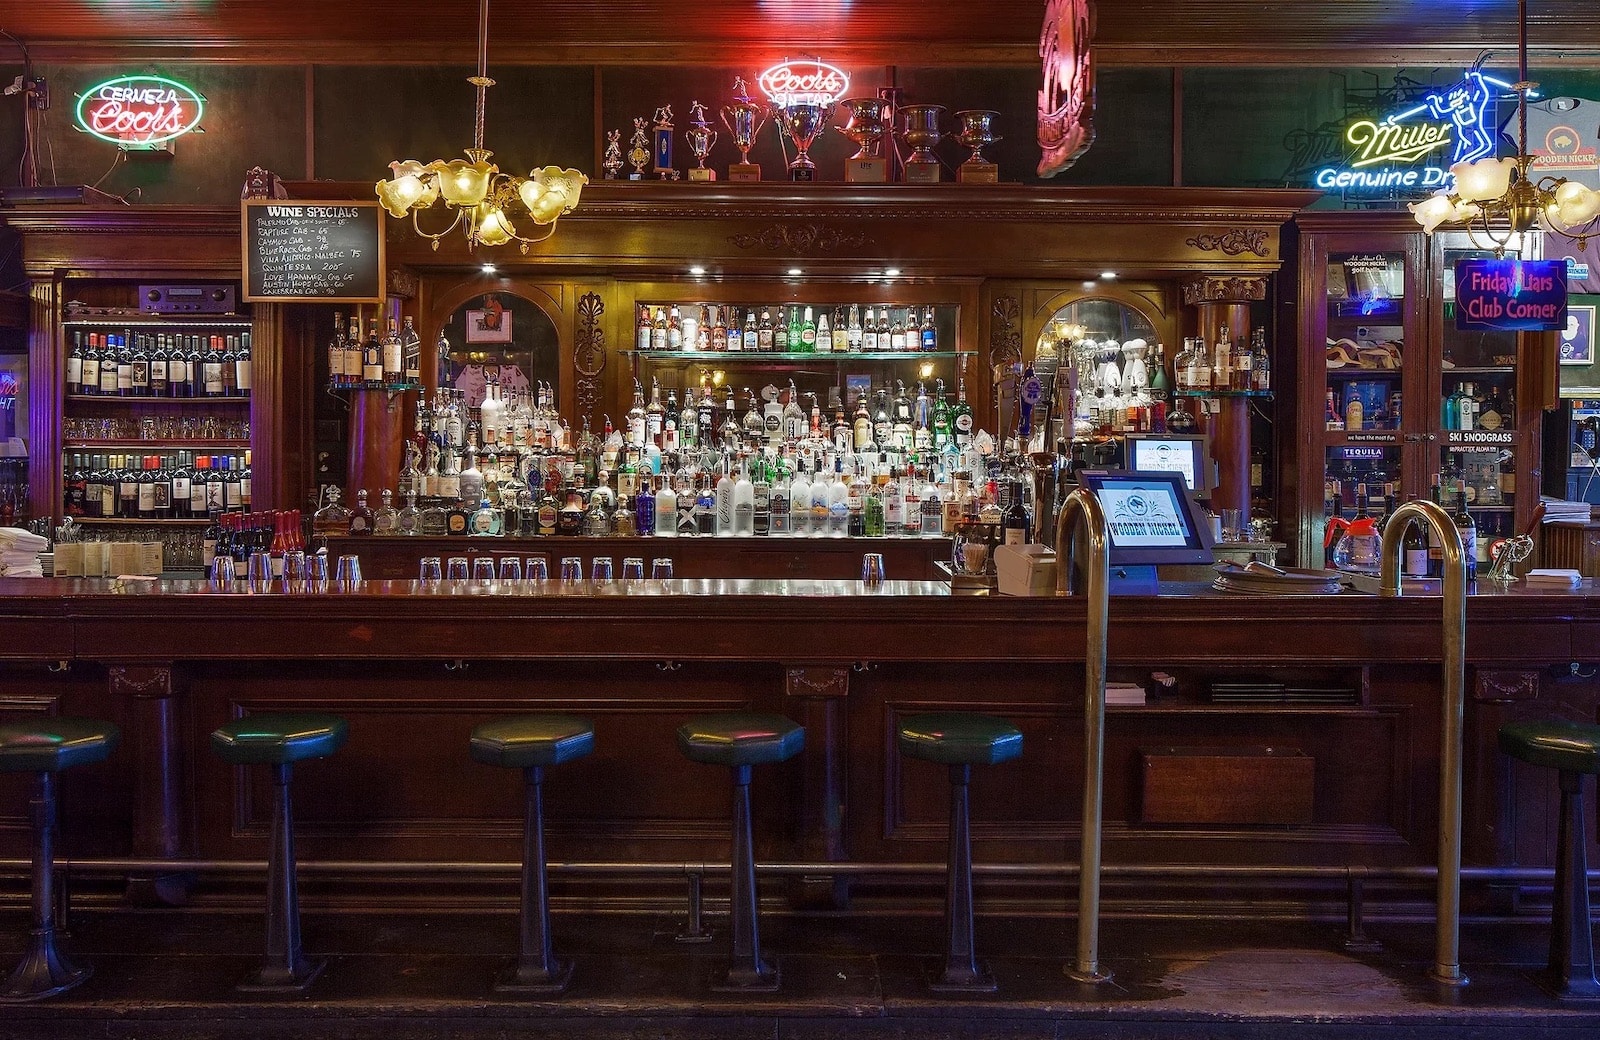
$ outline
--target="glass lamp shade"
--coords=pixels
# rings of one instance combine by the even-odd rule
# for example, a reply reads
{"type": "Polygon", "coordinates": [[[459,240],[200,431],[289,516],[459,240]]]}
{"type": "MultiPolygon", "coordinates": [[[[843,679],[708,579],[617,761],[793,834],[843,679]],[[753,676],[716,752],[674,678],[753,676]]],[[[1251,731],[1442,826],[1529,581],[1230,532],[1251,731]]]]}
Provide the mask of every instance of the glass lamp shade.
{"type": "Polygon", "coordinates": [[[545,226],[575,208],[578,203],[583,185],[587,183],[587,177],[577,171],[548,166],[533,171],[519,187],[519,196],[537,224],[545,226]]]}
{"type": "Polygon", "coordinates": [[[480,206],[487,195],[491,179],[498,171],[496,166],[485,159],[474,162],[469,160],[458,159],[447,162],[437,162],[432,166],[438,171],[439,189],[447,204],[464,207],[480,206]]]}
{"type": "Polygon", "coordinates": [[[379,181],[375,186],[375,192],[385,210],[395,217],[404,217],[413,207],[426,208],[437,196],[437,189],[426,183],[419,177],[413,174],[406,174],[387,181],[379,181]]]}
{"type": "Polygon", "coordinates": [[[1511,176],[1518,166],[1514,158],[1498,159],[1485,159],[1470,163],[1458,163],[1452,166],[1450,171],[1455,179],[1456,195],[1466,202],[1482,202],[1497,199],[1505,195],[1510,188],[1511,176]]]}
{"type": "Polygon", "coordinates": [[[1583,184],[1573,181],[1564,181],[1554,191],[1550,203],[1546,208],[1546,214],[1556,225],[1568,228],[1578,228],[1600,217],[1600,193],[1583,184]]]}
{"type": "Polygon", "coordinates": [[[1439,224],[1455,219],[1456,206],[1445,193],[1438,193],[1421,202],[1408,204],[1408,208],[1425,233],[1432,234],[1439,224]]]}
{"type": "Polygon", "coordinates": [[[475,216],[476,232],[475,237],[479,243],[490,246],[503,245],[515,236],[516,231],[498,205],[487,202],[477,206],[475,216]]]}

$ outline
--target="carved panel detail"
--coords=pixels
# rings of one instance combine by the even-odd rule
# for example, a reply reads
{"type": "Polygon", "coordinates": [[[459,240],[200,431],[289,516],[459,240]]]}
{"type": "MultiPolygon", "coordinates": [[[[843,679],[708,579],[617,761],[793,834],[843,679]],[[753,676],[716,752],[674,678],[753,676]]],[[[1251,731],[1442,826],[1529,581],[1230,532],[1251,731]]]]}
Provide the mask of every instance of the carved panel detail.
{"type": "Polygon", "coordinates": [[[1220,251],[1230,256],[1237,256],[1247,251],[1263,258],[1269,255],[1267,232],[1260,229],[1232,228],[1220,234],[1200,234],[1187,239],[1186,244],[1196,249],[1204,251],[1220,251]]]}
{"type": "Polygon", "coordinates": [[[847,698],[849,673],[847,669],[831,667],[802,667],[790,667],[786,671],[786,694],[791,697],[816,698],[847,698]]]}
{"type": "Polygon", "coordinates": [[[1522,671],[1478,669],[1475,673],[1475,681],[1473,695],[1475,701],[1520,701],[1537,699],[1539,693],[1540,675],[1538,671],[1522,671]]]}
{"type": "Polygon", "coordinates": [[[868,244],[872,240],[864,232],[847,230],[811,223],[792,225],[784,223],[775,223],[756,233],[740,233],[728,236],[728,241],[738,248],[747,249],[760,248],[767,251],[793,254],[822,253],[859,248],[868,244]]]}
{"type": "Polygon", "coordinates": [[[574,352],[573,365],[577,376],[576,383],[577,410],[581,417],[591,413],[602,392],[602,375],[607,363],[605,333],[599,322],[605,310],[603,302],[598,294],[589,291],[578,300],[578,329],[574,352]]]}
{"type": "Polygon", "coordinates": [[[172,696],[173,688],[171,668],[164,666],[111,666],[108,671],[110,689],[113,694],[145,698],[163,698],[172,696]]]}
{"type": "Polygon", "coordinates": [[[996,368],[1020,363],[1022,356],[1022,342],[1019,325],[1020,307],[1016,296],[1003,295],[995,298],[992,313],[993,320],[990,332],[990,364],[996,368]]]}
{"type": "Polygon", "coordinates": [[[1184,304],[1192,306],[1210,302],[1243,302],[1264,300],[1266,296],[1266,278],[1251,276],[1202,276],[1184,283],[1182,287],[1184,304]]]}

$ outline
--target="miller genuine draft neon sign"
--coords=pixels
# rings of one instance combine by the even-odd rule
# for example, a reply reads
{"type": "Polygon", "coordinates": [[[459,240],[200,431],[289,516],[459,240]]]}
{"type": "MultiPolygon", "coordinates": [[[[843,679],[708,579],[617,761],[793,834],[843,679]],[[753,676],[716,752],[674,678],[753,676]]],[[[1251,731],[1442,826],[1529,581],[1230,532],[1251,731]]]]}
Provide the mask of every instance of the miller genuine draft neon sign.
{"type": "Polygon", "coordinates": [[[1446,89],[1426,94],[1419,105],[1378,119],[1362,118],[1348,124],[1343,137],[1349,149],[1344,165],[1323,167],[1314,174],[1314,186],[1326,190],[1339,190],[1350,194],[1371,193],[1397,194],[1426,193],[1451,186],[1450,165],[1473,161],[1494,154],[1496,132],[1493,103],[1498,90],[1509,90],[1512,84],[1487,76],[1476,65],[1446,89]]]}
{"type": "Polygon", "coordinates": [[[76,108],[76,124],[81,130],[101,139],[128,149],[154,148],[191,132],[198,132],[205,99],[194,89],[175,80],[153,75],[128,75],[105,81],[86,90],[79,96],[76,108]]]}

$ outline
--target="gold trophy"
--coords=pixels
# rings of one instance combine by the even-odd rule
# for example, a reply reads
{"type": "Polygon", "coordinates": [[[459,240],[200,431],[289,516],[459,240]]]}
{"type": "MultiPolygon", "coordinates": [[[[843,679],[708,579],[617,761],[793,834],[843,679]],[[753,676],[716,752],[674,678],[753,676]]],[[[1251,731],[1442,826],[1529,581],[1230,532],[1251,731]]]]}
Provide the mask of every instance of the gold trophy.
{"type": "Polygon", "coordinates": [[[945,109],[937,105],[914,105],[899,107],[897,114],[900,120],[900,139],[914,150],[904,163],[904,179],[906,183],[939,183],[941,179],[941,168],[939,160],[933,149],[942,136],[940,122],[945,109]]]}
{"type": "Polygon", "coordinates": [[[845,181],[851,183],[886,183],[888,179],[888,162],[884,154],[884,142],[889,132],[888,120],[891,107],[888,100],[880,98],[853,98],[840,101],[839,105],[847,115],[847,121],[835,129],[858,144],[858,151],[846,160],[845,181]]]}
{"type": "Polygon", "coordinates": [[[671,104],[658,107],[654,116],[654,161],[653,170],[661,180],[679,180],[679,174],[674,165],[673,156],[673,116],[671,104]]]}
{"type": "Polygon", "coordinates": [[[698,161],[697,166],[689,168],[687,179],[691,181],[716,181],[716,170],[705,167],[705,161],[718,138],[717,132],[712,130],[706,118],[706,106],[695,100],[691,106],[691,121],[685,136],[689,149],[698,161]]]}
{"type": "Polygon", "coordinates": [[[620,141],[622,131],[614,129],[607,131],[607,144],[605,148],[602,166],[604,170],[604,180],[617,180],[624,163],[620,141]]]}
{"type": "Polygon", "coordinates": [[[643,181],[643,167],[650,161],[652,154],[648,139],[647,120],[641,116],[633,119],[634,130],[627,155],[627,160],[635,168],[628,176],[628,181],[643,181]]]}
{"type": "Polygon", "coordinates": [[[767,107],[750,99],[743,77],[736,77],[734,88],[735,94],[733,103],[722,107],[720,116],[741,156],[740,162],[729,165],[729,181],[734,182],[761,181],[761,167],[749,161],[749,152],[760,129],[764,123],[768,113],[767,107]]]}
{"type": "Polygon", "coordinates": [[[963,110],[955,113],[957,130],[954,136],[963,145],[971,149],[972,155],[957,168],[957,180],[961,183],[978,183],[991,184],[998,182],[998,165],[983,157],[982,148],[1004,139],[994,131],[999,118],[999,112],[984,110],[963,110]]]}

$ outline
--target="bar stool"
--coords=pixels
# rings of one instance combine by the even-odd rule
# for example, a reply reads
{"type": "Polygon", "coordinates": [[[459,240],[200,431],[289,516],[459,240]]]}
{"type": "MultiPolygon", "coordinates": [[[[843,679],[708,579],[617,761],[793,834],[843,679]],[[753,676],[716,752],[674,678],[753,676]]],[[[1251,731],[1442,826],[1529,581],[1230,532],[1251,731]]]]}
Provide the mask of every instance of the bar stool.
{"type": "Polygon", "coordinates": [[[1600,981],[1596,981],[1587,874],[1583,797],[1584,775],[1600,773],[1600,726],[1557,720],[1511,723],[1500,728],[1497,741],[1502,752],[1532,765],[1557,770],[1561,795],[1549,962],[1540,980],[1561,999],[1600,999],[1600,981]]]}
{"type": "Polygon", "coordinates": [[[564,991],[571,978],[573,963],[557,961],[552,947],[542,807],[542,781],[544,768],[587,756],[594,748],[593,725],[585,719],[557,714],[513,716],[476,725],[468,742],[472,759],[486,765],[523,769],[525,789],[525,816],[521,892],[519,947],[517,960],[498,975],[492,987],[496,993],[556,995],[564,991]]]}
{"type": "Polygon", "coordinates": [[[697,717],[680,726],[677,733],[680,750],[690,761],[731,767],[733,784],[731,902],[732,951],[728,971],[711,989],[720,992],[771,992],[779,989],[780,975],[777,965],[763,961],[760,950],[750,794],[751,766],[786,761],[802,751],[805,729],[782,715],[728,713],[697,717]]]}
{"type": "Polygon", "coordinates": [[[118,743],[120,732],[113,723],[82,718],[52,717],[0,726],[0,772],[33,772],[37,775],[36,793],[32,801],[32,924],[28,949],[0,990],[0,1003],[19,1003],[43,999],[72,989],[91,977],[92,967],[74,965],[55,947],[53,854],[57,816],[55,774],[61,770],[104,761],[118,743]]]}
{"type": "Polygon", "coordinates": [[[302,955],[291,793],[293,763],[331,756],[346,742],[348,723],[339,716],[317,713],[260,713],[229,722],[212,733],[212,748],[230,766],[272,765],[275,790],[269,857],[265,961],[261,969],[235,987],[241,993],[292,994],[305,993],[326,965],[324,960],[309,961],[302,955]]]}
{"type": "Polygon", "coordinates": [[[975,713],[947,712],[909,716],[900,721],[897,744],[903,755],[949,766],[951,790],[945,920],[948,939],[943,972],[928,983],[932,992],[994,992],[997,987],[993,978],[978,962],[975,955],[969,791],[972,765],[991,765],[1021,757],[1024,735],[1005,719],[975,713]]]}

